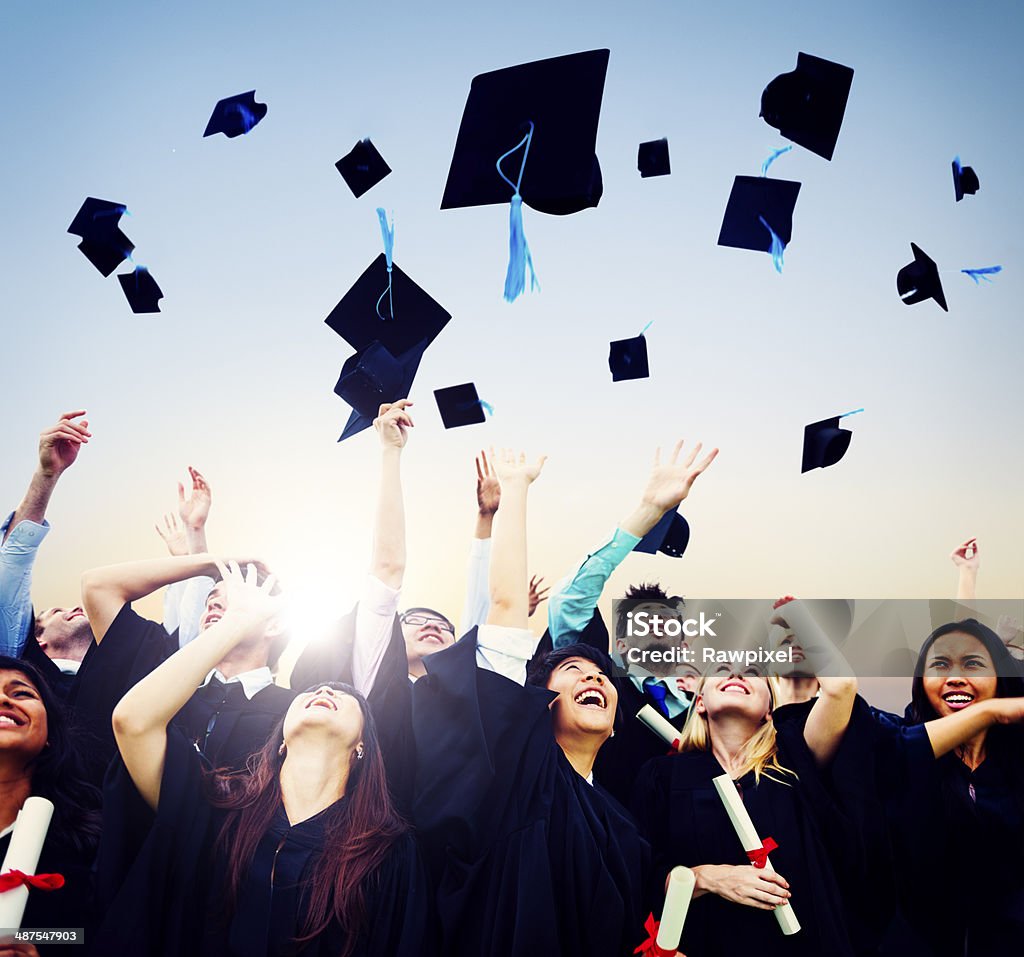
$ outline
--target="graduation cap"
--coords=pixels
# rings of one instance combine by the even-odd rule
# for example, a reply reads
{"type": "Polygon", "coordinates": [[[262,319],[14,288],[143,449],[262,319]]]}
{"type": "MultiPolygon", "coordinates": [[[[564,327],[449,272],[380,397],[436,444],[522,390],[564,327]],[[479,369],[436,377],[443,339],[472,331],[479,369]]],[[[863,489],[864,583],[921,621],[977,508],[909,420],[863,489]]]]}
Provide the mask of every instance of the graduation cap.
{"type": "Polygon", "coordinates": [[[781,271],[782,252],[792,239],[792,218],[801,183],[794,181],[748,176],[736,176],[725,211],[718,241],[719,245],[772,253],[777,270],[781,271]]]}
{"type": "Polygon", "coordinates": [[[671,557],[681,557],[685,551],[690,537],[690,529],[686,520],[675,508],[666,512],[659,521],[634,547],[634,551],[652,554],[660,552],[671,557]]]}
{"type": "Polygon", "coordinates": [[[266,116],[267,105],[255,102],[255,89],[247,92],[220,100],[214,107],[204,133],[204,138],[219,133],[231,138],[246,134],[266,116]]]}
{"type": "Polygon", "coordinates": [[[956,202],[960,202],[965,194],[975,195],[980,187],[980,182],[973,168],[968,166],[961,166],[960,157],[956,156],[952,163],[952,170],[956,202]]]}
{"type": "Polygon", "coordinates": [[[632,338],[610,342],[609,365],[612,376],[613,382],[650,377],[646,337],[642,334],[632,338]]]}
{"type": "Polygon", "coordinates": [[[944,311],[948,310],[936,263],[916,245],[912,241],[911,246],[915,260],[900,269],[896,278],[898,292],[904,303],[910,305],[934,298],[944,311]]]}
{"type": "Polygon", "coordinates": [[[784,136],[827,160],[831,160],[841,127],[854,73],[853,69],[800,51],[795,71],[777,76],[767,85],[761,96],[760,116],[784,136]]]}
{"type": "Polygon", "coordinates": [[[435,390],[434,395],[445,429],[483,423],[485,419],[485,409],[490,411],[489,405],[481,400],[473,383],[464,384],[435,390]]]}
{"type": "Polygon", "coordinates": [[[805,427],[802,455],[801,473],[817,468],[824,468],[834,465],[844,457],[852,439],[852,430],[839,428],[840,419],[864,410],[859,409],[852,412],[836,416],[810,424],[805,427]]]}
{"type": "Polygon", "coordinates": [[[450,314],[414,282],[393,261],[390,275],[386,255],[382,252],[369,266],[326,318],[325,323],[357,350],[362,350],[375,341],[381,342],[394,356],[407,352],[420,341],[432,342],[451,318],[450,314]],[[389,275],[391,284],[391,304],[393,319],[387,308],[382,309],[383,319],[376,306],[389,285],[389,275]]]}
{"type": "Polygon", "coordinates": [[[356,143],[350,152],[337,161],[335,166],[357,199],[392,172],[392,170],[372,143],[368,137],[356,143]]]}
{"type": "Polygon", "coordinates": [[[337,395],[352,406],[353,410],[338,442],[369,428],[377,416],[380,404],[394,402],[408,396],[421,359],[428,343],[422,340],[403,353],[395,355],[379,341],[373,341],[349,358],[344,365],[334,390],[337,395]]]}
{"type": "Polygon", "coordinates": [[[670,165],[668,143],[667,137],[658,140],[641,143],[638,150],[638,169],[642,178],[666,175],[671,173],[670,165]]]}
{"type": "Polygon", "coordinates": [[[82,238],[78,247],[104,277],[109,276],[132,252],[134,245],[120,230],[119,223],[121,216],[126,213],[126,205],[88,197],[74,218],[67,231],[82,238]]]}
{"type": "Polygon", "coordinates": [[[137,314],[146,313],[156,313],[160,312],[158,301],[164,296],[161,290],[145,266],[136,266],[135,270],[131,273],[119,275],[118,279],[133,312],[137,314]]]}

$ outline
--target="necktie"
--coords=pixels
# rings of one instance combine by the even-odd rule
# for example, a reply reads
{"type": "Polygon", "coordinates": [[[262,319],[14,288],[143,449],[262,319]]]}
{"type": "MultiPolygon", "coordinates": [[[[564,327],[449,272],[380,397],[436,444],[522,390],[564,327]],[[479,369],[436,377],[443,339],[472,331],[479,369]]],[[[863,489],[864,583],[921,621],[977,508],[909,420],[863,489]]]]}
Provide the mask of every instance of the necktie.
{"type": "Polygon", "coordinates": [[[655,678],[647,678],[644,682],[644,687],[649,696],[653,701],[656,707],[665,717],[669,716],[668,709],[665,702],[667,694],[667,690],[661,682],[655,678]]]}

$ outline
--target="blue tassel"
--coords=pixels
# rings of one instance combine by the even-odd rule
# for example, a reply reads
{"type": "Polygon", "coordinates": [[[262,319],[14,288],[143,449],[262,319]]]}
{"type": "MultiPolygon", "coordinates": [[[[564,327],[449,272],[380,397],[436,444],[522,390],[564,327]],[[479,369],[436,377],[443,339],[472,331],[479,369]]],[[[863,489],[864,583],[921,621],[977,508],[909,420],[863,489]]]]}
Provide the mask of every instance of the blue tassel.
{"type": "Polygon", "coordinates": [[[761,176],[765,177],[769,168],[776,159],[783,154],[791,150],[794,146],[790,145],[782,148],[774,149],[768,158],[762,163],[761,172],[761,176]]]}
{"type": "Polygon", "coordinates": [[[504,290],[504,297],[507,302],[513,302],[525,289],[525,270],[529,267],[531,291],[539,287],[537,282],[530,251],[524,232],[522,214],[522,197],[517,192],[511,199],[510,210],[509,259],[504,290]]]}
{"type": "Polygon", "coordinates": [[[783,256],[785,244],[766,221],[763,216],[759,215],[758,219],[768,230],[771,236],[771,247],[770,251],[772,256],[774,266],[777,272],[781,274],[783,266],[783,256]]]}
{"type": "Polygon", "coordinates": [[[386,294],[389,299],[389,310],[391,319],[394,319],[393,308],[393,301],[391,296],[392,288],[392,272],[394,237],[394,223],[393,214],[389,227],[386,212],[383,208],[378,207],[376,211],[379,218],[384,248],[388,278],[388,285],[377,301],[376,311],[380,320],[386,318],[380,314],[380,304],[386,294]]]}
{"type": "Polygon", "coordinates": [[[843,414],[838,417],[842,418],[860,413],[865,411],[864,407],[860,408],[843,414]]]}
{"type": "Polygon", "coordinates": [[[234,103],[229,106],[230,110],[239,114],[243,129],[243,134],[249,133],[257,121],[254,115],[245,105],[239,103],[234,103]]]}
{"type": "Polygon", "coordinates": [[[1000,264],[995,266],[985,267],[973,269],[962,269],[961,272],[967,275],[978,285],[981,278],[988,282],[992,282],[990,276],[1001,272],[1003,267],[1000,264]]]}

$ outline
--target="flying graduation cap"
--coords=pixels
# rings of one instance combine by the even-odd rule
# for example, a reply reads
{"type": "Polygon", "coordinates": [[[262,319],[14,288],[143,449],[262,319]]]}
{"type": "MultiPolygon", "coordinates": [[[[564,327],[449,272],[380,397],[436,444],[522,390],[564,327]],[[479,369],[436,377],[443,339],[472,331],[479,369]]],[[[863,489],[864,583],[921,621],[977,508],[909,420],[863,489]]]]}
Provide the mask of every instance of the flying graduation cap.
{"type": "Polygon", "coordinates": [[[489,404],[480,399],[474,383],[466,383],[433,391],[445,430],[453,428],[482,423],[486,420],[485,411],[493,413],[489,404]]]}
{"type": "Polygon", "coordinates": [[[641,143],[638,149],[638,169],[642,178],[667,175],[671,174],[668,143],[667,137],[658,140],[641,143]]]}
{"type": "Polygon", "coordinates": [[[686,549],[690,536],[690,528],[685,518],[674,508],[665,513],[659,521],[634,547],[634,551],[651,554],[659,552],[675,558],[682,556],[686,549]]]}
{"type": "Polygon", "coordinates": [[[793,213],[801,186],[800,182],[749,176],[736,176],[725,211],[718,241],[718,245],[772,253],[777,271],[781,272],[783,250],[791,242],[793,213]]]}
{"type": "Polygon", "coordinates": [[[451,318],[449,313],[418,286],[392,261],[389,273],[387,256],[383,252],[368,267],[324,321],[358,352],[345,363],[335,391],[355,409],[339,441],[370,426],[381,404],[407,397],[423,354],[451,318]],[[390,283],[390,304],[379,312],[383,292],[387,292],[390,283]]]}
{"type": "Polygon", "coordinates": [[[839,462],[848,450],[852,437],[852,431],[839,426],[840,419],[864,411],[860,409],[826,419],[805,426],[802,454],[801,474],[816,468],[826,468],[839,462]]]}
{"type": "Polygon", "coordinates": [[[368,137],[356,143],[350,152],[337,161],[335,166],[357,199],[392,172],[388,165],[368,137]]]}
{"type": "Polygon", "coordinates": [[[231,139],[248,133],[267,115],[267,105],[255,101],[255,89],[247,92],[232,96],[218,101],[213,110],[203,135],[204,138],[220,133],[231,139]]]}
{"type": "Polygon", "coordinates": [[[842,124],[854,73],[854,69],[800,51],[795,71],[778,75],[767,85],[761,96],[760,114],[767,124],[779,130],[782,135],[827,160],[831,160],[842,124]]]}
{"type": "Polygon", "coordinates": [[[644,334],[651,323],[648,323],[637,337],[610,342],[609,365],[613,382],[650,377],[646,338],[644,334]]]}
{"type": "Polygon", "coordinates": [[[966,194],[975,195],[981,186],[978,177],[972,167],[960,165],[960,156],[956,156],[952,163],[952,170],[956,203],[960,202],[966,194]]]}
{"type": "Polygon", "coordinates": [[[120,217],[127,212],[125,205],[99,199],[88,197],[68,228],[68,233],[82,237],[78,247],[86,257],[104,277],[108,277],[123,262],[128,258],[135,247],[119,228],[120,217]]]}
{"type": "Polygon", "coordinates": [[[914,260],[899,270],[896,279],[897,289],[904,304],[911,305],[931,299],[935,300],[944,311],[948,311],[937,264],[915,244],[911,242],[914,260]]]}
{"type": "Polygon", "coordinates": [[[609,50],[601,49],[536,61],[478,75],[472,81],[461,122],[440,209],[510,203],[510,258],[504,297],[511,302],[525,289],[525,271],[529,267],[532,287],[537,285],[522,225],[522,203],[543,214],[566,215],[597,205],[604,189],[595,149],[609,50]]]}
{"type": "Polygon", "coordinates": [[[133,312],[139,314],[160,312],[159,301],[163,296],[162,291],[145,266],[136,266],[132,273],[122,274],[117,277],[133,312]]]}

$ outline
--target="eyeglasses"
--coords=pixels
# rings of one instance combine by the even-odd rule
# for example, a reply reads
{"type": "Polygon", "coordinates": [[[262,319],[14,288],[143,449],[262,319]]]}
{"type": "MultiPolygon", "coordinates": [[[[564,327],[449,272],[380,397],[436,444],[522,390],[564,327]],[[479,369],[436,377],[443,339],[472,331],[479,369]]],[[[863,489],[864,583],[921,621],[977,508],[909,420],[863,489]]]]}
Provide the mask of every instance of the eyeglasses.
{"type": "Polygon", "coordinates": [[[429,624],[434,624],[441,630],[449,633],[454,636],[455,632],[455,627],[451,623],[444,619],[416,614],[408,614],[401,617],[401,623],[416,626],[423,626],[429,624]]]}

